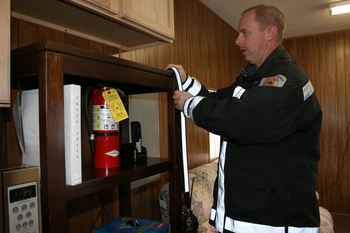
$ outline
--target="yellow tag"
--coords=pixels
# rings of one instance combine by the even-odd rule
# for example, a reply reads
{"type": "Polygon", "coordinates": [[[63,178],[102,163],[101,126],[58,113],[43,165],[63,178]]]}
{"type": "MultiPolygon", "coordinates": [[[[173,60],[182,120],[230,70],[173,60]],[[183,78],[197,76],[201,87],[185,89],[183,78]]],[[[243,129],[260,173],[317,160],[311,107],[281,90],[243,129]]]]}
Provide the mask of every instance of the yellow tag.
{"type": "Polygon", "coordinates": [[[117,91],[114,89],[110,89],[112,90],[108,90],[102,93],[102,95],[107,103],[108,106],[113,117],[115,122],[118,122],[128,118],[129,117],[117,91]]]}

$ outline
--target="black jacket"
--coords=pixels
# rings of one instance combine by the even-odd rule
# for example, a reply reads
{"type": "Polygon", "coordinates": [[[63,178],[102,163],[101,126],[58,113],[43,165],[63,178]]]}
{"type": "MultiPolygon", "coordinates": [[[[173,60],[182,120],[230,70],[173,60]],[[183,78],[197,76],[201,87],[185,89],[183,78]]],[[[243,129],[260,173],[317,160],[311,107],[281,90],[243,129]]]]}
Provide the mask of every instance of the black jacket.
{"type": "MultiPolygon", "coordinates": [[[[255,72],[253,66],[246,67],[233,85],[219,90],[215,93],[209,93],[203,85],[195,98],[205,96],[199,101],[192,101],[196,104],[187,108],[195,124],[211,132],[222,136],[223,140],[227,145],[224,155],[220,159],[219,164],[224,161],[224,175],[225,201],[225,217],[245,222],[274,226],[315,227],[320,225],[318,202],[316,196],[316,183],[319,157],[319,138],[322,116],[321,108],[308,78],[298,63],[290,61],[290,56],[283,47],[279,46],[255,72]],[[244,90],[239,97],[232,97],[238,85],[244,90]]],[[[219,173],[215,185],[213,210],[216,209],[219,173]]]]}

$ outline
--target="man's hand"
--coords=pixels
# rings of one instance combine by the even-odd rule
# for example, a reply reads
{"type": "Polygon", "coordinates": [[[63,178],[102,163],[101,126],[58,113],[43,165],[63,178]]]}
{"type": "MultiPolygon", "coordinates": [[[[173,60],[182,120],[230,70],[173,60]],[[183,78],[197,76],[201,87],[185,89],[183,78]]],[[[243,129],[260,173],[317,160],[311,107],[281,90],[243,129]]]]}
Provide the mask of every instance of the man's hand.
{"type": "Polygon", "coordinates": [[[180,91],[178,90],[174,92],[173,98],[175,106],[175,108],[181,111],[185,110],[184,109],[184,104],[187,99],[191,97],[193,97],[193,95],[185,91],[180,91]]]}
{"type": "Polygon", "coordinates": [[[182,83],[184,83],[186,81],[187,77],[187,75],[185,71],[182,66],[183,65],[170,64],[165,68],[168,69],[172,67],[176,67],[179,72],[181,79],[182,83]]]}

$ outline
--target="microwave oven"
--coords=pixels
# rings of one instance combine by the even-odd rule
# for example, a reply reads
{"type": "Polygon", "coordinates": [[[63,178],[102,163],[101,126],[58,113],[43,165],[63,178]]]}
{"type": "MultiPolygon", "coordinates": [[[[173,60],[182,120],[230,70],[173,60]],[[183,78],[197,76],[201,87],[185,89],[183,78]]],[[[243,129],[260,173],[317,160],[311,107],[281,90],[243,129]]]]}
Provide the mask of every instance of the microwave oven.
{"type": "Polygon", "coordinates": [[[30,166],[18,164],[0,163],[0,229],[0,233],[41,233],[40,185],[39,168],[35,166],[30,166]]]}

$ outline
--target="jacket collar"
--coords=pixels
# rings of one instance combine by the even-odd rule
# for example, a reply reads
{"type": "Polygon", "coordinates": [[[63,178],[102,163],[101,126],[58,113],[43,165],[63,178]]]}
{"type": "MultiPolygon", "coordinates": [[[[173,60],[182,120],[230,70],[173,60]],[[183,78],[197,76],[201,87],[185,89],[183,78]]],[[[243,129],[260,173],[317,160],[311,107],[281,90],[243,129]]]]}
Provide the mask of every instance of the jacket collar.
{"type": "Polygon", "coordinates": [[[281,45],[280,45],[273,51],[258,69],[256,69],[256,66],[250,64],[241,70],[242,75],[243,75],[246,82],[251,82],[259,78],[262,78],[270,72],[274,68],[274,64],[282,60],[290,60],[290,56],[283,46],[281,45]]]}

